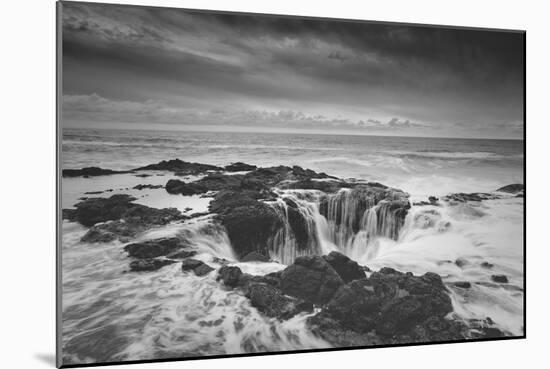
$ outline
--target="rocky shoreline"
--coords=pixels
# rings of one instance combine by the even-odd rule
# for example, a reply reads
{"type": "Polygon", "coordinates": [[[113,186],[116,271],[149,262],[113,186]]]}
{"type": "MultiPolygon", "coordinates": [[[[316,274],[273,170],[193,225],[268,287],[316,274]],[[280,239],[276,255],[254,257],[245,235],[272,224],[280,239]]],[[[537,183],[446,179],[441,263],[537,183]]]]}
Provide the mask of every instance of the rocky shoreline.
{"type": "MultiPolygon", "coordinates": [[[[124,250],[130,259],[129,272],[149,272],[180,262],[182,272],[203,276],[215,272],[221,287],[239,292],[248,298],[251,305],[267,317],[285,320],[302,313],[310,314],[306,324],[311,332],[335,346],[359,346],[500,337],[509,334],[498,329],[491,319],[464,321],[455,316],[447,288],[438,274],[428,272],[420,276],[387,268],[373,271],[336,251],[322,256],[308,217],[294,199],[280,195],[283,190],[308,190],[313,193],[302,196],[316,196],[320,215],[331,220],[340,234],[357,233],[369,209],[378,220],[376,233],[396,239],[411,206],[406,192],[377,183],[342,179],[296,166],[292,167],[282,166],[262,168],[243,163],[236,163],[222,167],[173,159],[126,171],[117,171],[95,167],[63,170],[63,177],[82,177],[136,173],[144,171],[167,171],[177,176],[200,175],[194,182],[171,178],[164,186],[140,185],[135,187],[165,191],[174,196],[208,195],[213,197],[208,209],[213,221],[211,227],[222,227],[227,234],[236,257],[243,262],[270,262],[271,243],[291,238],[295,255],[282,271],[261,276],[248,274],[225,260],[218,259],[215,267],[193,258],[198,252],[184,236],[129,243],[147,230],[173,223],[184,223],[191,218],[174,208],[158,209],[135,203],[136,198],[126,194],[116,194],[106,198],[100,197],[86,198],[74,205],[74,209],[63,209],[62,218],[79,223],[89,228],[80,241],[94,244],[117,240],[126,244],[124,250]]],[[[524,187],[519,183],[500,188],[493,193],[451,194],[441,199],[433,197],[414,206],[438,206],[442,201],[451,204],[485,201],[512,195],[524,197],[524,187]]],[[[492,275],[493,283],[508,283],[505,275],[492,275]]],[[[472,287],[469,281],[454,282],[456,287],[466,289],[472,287]]]]}

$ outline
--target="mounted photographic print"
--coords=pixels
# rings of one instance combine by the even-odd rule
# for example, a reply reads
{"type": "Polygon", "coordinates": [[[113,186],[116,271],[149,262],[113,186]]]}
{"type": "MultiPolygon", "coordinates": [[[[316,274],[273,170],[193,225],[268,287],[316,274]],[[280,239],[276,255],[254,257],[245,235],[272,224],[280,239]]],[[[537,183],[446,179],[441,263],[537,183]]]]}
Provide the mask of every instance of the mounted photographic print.
{"type": "Polygon", "coordinates": [[[525,31],[516,31],[167,8],[62,1],[58,5],[58,366],[72,366],[287,353],[525,337],[524,257],[525,165],[525,31]]]}

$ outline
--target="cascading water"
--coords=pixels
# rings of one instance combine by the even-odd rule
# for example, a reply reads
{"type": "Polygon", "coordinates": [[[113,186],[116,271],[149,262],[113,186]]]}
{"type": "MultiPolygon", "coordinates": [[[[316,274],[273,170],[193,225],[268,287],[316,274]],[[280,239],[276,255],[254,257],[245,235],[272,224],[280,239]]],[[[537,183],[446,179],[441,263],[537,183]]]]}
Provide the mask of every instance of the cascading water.
{"type": "Polygon", "coordinates": [[[363,256],[368,250],[368,246],[374,242],[378,237],[385,237],[396,240],[403,225],[409,202],[384,200],[380,193],[386,196],[392,192],[376,191],[361,189],[343,189],[334,194],[327,195],[318,191],[302,190],[295,190],[280,192],[281,197],[277,201],[270,203],[277,213],[282,221],[283,226],[271,239],[268,246],[271,258],[285,264],[291,264],[296,257],[303,255],[324,254],[337,250],[355,258],[363,256]]]}

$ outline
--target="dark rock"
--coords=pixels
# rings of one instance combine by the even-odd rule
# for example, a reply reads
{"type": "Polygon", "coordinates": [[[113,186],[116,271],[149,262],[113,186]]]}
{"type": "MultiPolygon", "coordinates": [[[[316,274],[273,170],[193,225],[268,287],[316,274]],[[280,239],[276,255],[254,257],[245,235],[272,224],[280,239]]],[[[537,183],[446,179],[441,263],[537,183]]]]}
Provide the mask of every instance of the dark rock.
{"type": "Polygon", "coordinates": [[[451,301],[440,277],[433,273],[427,273],[420,277],[414,276],[410,273],[402,273],[390,268],[383,268],[378,272],[373,272],[369,278],[356,280],[340,288],[323,311],[344,327],[360,333],[366,333],[375,330],[377,335],[388,336],[405,333],[416,325],[420,324],[430,317],[443,317],[452,311],[451,301]]]}
{"type": "Polygon", "coordinates": [[[481,263],[481,265],[483,268],[490,269],[494,267],[494,264],[493,264],[485,261],[481,263]]]}
{"type": "Polygon", "coordinates": [[[254,251],[244,256],[241,260],[243,262],[268,262],[270,261],[269,257],[263,254],[254,251]]]}
{"type": "Polygon", "coordinates": [[[143,167],[136,168],[135,171],[144,170],[161,170],[166,171],[177,172],[181,174],[197,174],[204,173],[208,171],[218,171],[223,169],[213,165],[187,162],[176,159],[171,159],[173,160],[163,161],[155,164],[151,164],[143,167]]]}
{"type": "Polygon", "coordinates": [[[506,333],[498,328],[490,317],[486,317],[488,318],[482,320],[478,319],[472,319],[468,320],[468,324],[470,329],[470,338],[497,338],[501,337],[506,336],[506,333]]]}
{"type": "Polygon", "coordinates": [[[194,269],[193,268],[194,273],[198,276],[203,276],[210,273],[211,271],[216,270],[204,263],[194,269]]]}
{"type": "Polygon", "coordinates": [[[256,308],[262,313],[269,317],[276,317],[280,319],[288,319],[302,312],[313,312],[313,304],[283,295],[279,289],[271,285],[262,283],[250,283],[247,288],[246,296],[250,301],[252,306],[256,308]]]}
{"type": "Polygon", "coordinates": [[[193,259],[187,259],[182,261],[182,271],[186,272],[188,271],[192,271],[198,276],[202,276],[207,274],[214,270],[214,269],[203,262],[199,260],[193,259]]]}
{"type": "Polygon", "coordinates": [[[458,281],[453,283],[454,286],[464,289],[468,289],[471,288],[471,283],[467,281],[458,281]]]}
{"type": "Polygon", "coordinates": [[[106,198],[90,198],[75,204],[74,219],[85,226],[91,226],[97,223],[121,219],[125,221],[146,227],[154,225],[164,225],[172,221],[184,218],[178,210],[174,208],[160,209],[152,208],[139,204],[132,203],[136,198],[123,194],[119,194],[106,198]]]}
{"type": "Polygon", "coordinates": [[[97,176],[117,174],[132,173],[132,171],[117,171],[108,169],[104,169],[97,167],[87,167],[80,169],[66,169],[62,170],[62,177],[77,177],[81,176],[86,177],[97,176]]]}
{"type": "Polygon", "coordinates": [[[384,342],[381,338],[372,333],[361,333],[342,325],[340,322],[333,318],[328,314],[321,312],[307,319],[307,326],[312,333],[330,343],[336,347],[357,347],[379,345],[383,344],[384,342]]]}
{"type": "Polygon", "coordinates": [[[510,194],[515,194],[519,192],[523,192],[525,189],[524,184],[512,184],[505,186],[498,189],[497,191],[501,192],[512,193],[510,194]]]}
{"type": "Polygon", "coordinates": [[[240,162],[236,162],[231,164],[224,167],[225,170],[231,172],[250,171],[254,170],[258,167],[257,166],[244,163],[240,162]]]}
{"type": "Polygon", "coordinates": [[[508,283],[509,281],[507,277],[508,276],[502,275],[492,275],[491,278],[491,280],[497,283],[508,283]]]}
{"type": "Polygon", "coordinates": [[[87,195],[92,195],[101,194],[106,191],[90,191],[88,192],[83,193],[87,195]]]}
{"type": "Polygon", "coordinates": [[[153,258],[170,254],[182,249],[187,245],[177,238],[161,238],[163,239],[158,239],[135,243],[124,246],[124,250],[132,257],[143,259],[153,258]]]}
{"type": "Polygon", "coordinates": [[[465,259],[463,258],[459,258],[455,260],[455,265],[456,265],[461,268],[462,268],[470,263],[465,259]]]}
{"type": "Polygon", "coordinates": [[[174,259],[185,259],[196,255],[197,253],[196,251],[192,250],[181,250],[170,254],[166,255],[167,258],[174,259]]]}
{"type": "Polygon", "coordinates": [[[142,184],[139,184],[135,186],[132,188],[138,190],[149,189],[157,189],[165,187],[162,185],[143,184],[142,184]]]}
{"type": "Polygon", "coordinates": [[[68,220],[71,221],[76,221],[76,209],[62,209],[62,219],[68,220]]]}
{"type": "Polygon", "coordinates": [[[326,303],[344,283],[337,273],[323,257],[319,256],[302,256],[295,259],[295,263],[286,268],[281,274],[280,285],[282,292],[288,295],[308,301],[317,305],[321,305],[326,303]]]}
{"type": "Polygon", "coordinates": [[[364,268],[357,263],[346,256],[338,252],[334,251],[323,257],[332,267],[338,274],[344,283],[348,283],[354,280],[358,279],[365,278],[365,273],[364,268]]]}
{"type": "Polygon", "coordinates": [[[501,199],[501,196],[495,194],[485,193],[454,193],[456,194],[451,194],[444,197],[443,196],[443,200],[453,203],[462,203],[471,201],[475,202],[479,202],[485,200],[501,199]]]}
{"type": "Polygon", "coordinates": [[[218,173],[212,173],[207,176],[199,180],[192,182],[186,182],[174,179],[169,180],[165,186],[167,192],[171,194],[178,194],[187,195],[202,194],[207,192],[240,188],[241,184],[242,176],[238,175],[225,175],[218,173]]]}
{"type": "Polygon", "coordinates": [[[239,280],[243,273],[242,273],[241,269],[235,266],[222,266],[218,271],[217,280],[222,281],[224,285],[233,288],[239,286],[239,280]]]}
{"type": "Polygon", "coordinates": [[[268,255],[268,243],[281,228],[283,224],[276,211],[270,206],[262,202],[246,199],[247,205],[237,206],[224,213],[220,214],[221,224],[225,227],[233,249],[239,258],[254,251],[264,255],[268,255]]]}
{"type": "Polygon", "coordinates": [[[138,260],[135,260],[130,263],[130,270],[135,272],[146,271],[155,271],[167,265],[173,264],[175,261],[170,260],[158,259],[142,259],[138,260]]]}
{"type": "Polygon", "coordinates": [[[171,194],[179,194],[187,196],[208,192],[208,189],[194,182],[187,183],[183,181],[175,179],[170,179],[165,186],[166,191],[171,194]]]}
{"type": "Polygon", "coordinates": [[[434,196],[429,196],[428,200],[431,205],[436,205],[438,204],[439,198],[438,198],[434,196]]]}

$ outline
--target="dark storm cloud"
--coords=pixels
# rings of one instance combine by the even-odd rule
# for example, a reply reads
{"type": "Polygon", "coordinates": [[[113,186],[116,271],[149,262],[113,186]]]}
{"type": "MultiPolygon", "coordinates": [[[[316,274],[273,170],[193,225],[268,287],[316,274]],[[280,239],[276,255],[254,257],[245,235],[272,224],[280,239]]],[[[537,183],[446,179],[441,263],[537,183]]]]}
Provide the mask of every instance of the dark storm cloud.
{"type": "Polygon", "coordinates": [[[64,3],[63,20],[64,114],[72,120],[95,120],[90,111],[101,109],[102,120],[133,122],[153,122],[311,127],[331,129],[345,127],[373,133],[426,135],[519,137],[523,133],[523,35],[518,33],[463,30],[354,22],[340,22],[302,18],[216,14],[168,9],[64,3]]]}

